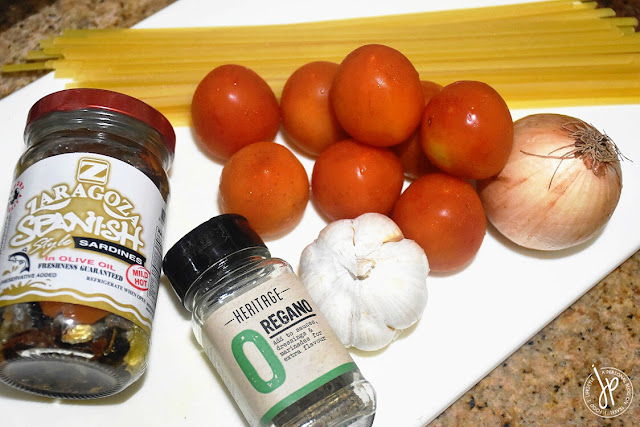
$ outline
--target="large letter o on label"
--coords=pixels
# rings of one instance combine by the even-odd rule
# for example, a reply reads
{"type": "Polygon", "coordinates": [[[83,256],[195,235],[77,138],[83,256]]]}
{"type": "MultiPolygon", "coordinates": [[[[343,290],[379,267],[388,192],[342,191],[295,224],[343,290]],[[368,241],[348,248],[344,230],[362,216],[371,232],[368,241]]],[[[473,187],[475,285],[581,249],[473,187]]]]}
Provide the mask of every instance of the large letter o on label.
{"type": "Polygon", "coordinates": [[[271,392],[276,389],[284,383],[286,376],[284,367],[265,338],[257,332],[253,330],[248,329],[241,332],[232,339],[231,347],[234,358],[250,383],[258,392],[266,394],[271,392]],[[266,381],[261,378],[256,369],[247,357],[244,351],[244,345],[249,342],[253,342],[272,370],[272,378],[266,381]]]}

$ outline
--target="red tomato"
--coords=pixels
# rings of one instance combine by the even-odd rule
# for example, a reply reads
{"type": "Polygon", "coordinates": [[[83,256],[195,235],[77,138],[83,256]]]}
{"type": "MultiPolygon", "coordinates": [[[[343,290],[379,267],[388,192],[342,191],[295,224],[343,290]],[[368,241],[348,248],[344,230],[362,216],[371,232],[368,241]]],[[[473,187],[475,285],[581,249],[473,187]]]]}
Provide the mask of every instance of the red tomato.
{"type": "MultiPolygon", "coordinates": [[[[414,132],[409,139],[400,144],[393,146],[392,150],[399,158],[403,165],[405,176],[410,179],[414,179],[424,174],[436,171],[436,169],[427,158],[422,148],[420,137],[420,130],[418,127],[414,132]]],[[[443,87],[436,83],[427,80],[421,82],[424,101],[426,105],[433,95],[443,87]]]]}
{"type": "Polygon", "coordinates": [[[351,137],[361,142],[375,146],[388,147],[405,141],[419,125],[424,105],[421,83],[418,73],[412,64],[402,53],[388,46],[372,44],[359,47],[347,55],[340,65],[333,82],[330,92],[330,100],[339,122],[351,137]]]}
{"type": "Polygon", "coordinates": [[[191,109],[193,128],[203,148],[215,157],[225,160],[241,148],[254,142],[273,140],[279,130],[280,116],[277,99],[268,84],[255,72],[243,66],[232,64],[228,64],[217,67],[204,77],[195,90],[192,101],[191,109]]]}
{"type": "Polygon", "coordinates": [[[329,91],[335,74],[338,68],[338,64],[324,61],[316,61],[304,65],[296,70],[288,79],[283,89],[280,104],[283,129],[288,141],[312,156],[318,156],[328,145],[349,137],[338,122],[329,102],[329,91]]]}
{"type": "Polygon", "coordinates": [[[352,140],[345,140],[332,145],[322,152],[315,162],[312,174],[312,193],[318,209],[331,220],[350,218],[354,218],[364,213],[373,212],[385,214],[389,213],[401,192],[404,180],[402,166],[398,158],[390,150],[358,143],[352,140]]]}
{"type": "Polygon", "coordinates": [[[441,90],[443,86],[434,82],[426,80],[422,80],[421,85],[423,97],[425,104],[425,106],[434,95],[441,90]]]}
{"type": "Polygon", "coordinates": [[[423,149],[430,161],[441,170],[462,178],[471,179],[483,179],[493,176],[502,170],[509,156],[513,143],[513,121],[509,110],[503,98],[491,87],[485,83],[474,81],[459,81],[446,86],[431,98],[425,109],[421,127],[421,141],[423,149]]]}
{"type": "Polygon", "coordinates": [[[220,178],[220,203],[222,212],[239,214],[245,217],[261,237],[273,237],[290,231],[301,219],[309,199],[309,182],[306,170],[294,154],[285,146],[272,142],[258,142],[244,147],[234,154],[224,166],[220,178]]]}
{"type": "Polygon", "coordinates": [[[391,217],[398,225],[406,238],[414,240],[425,250],[431,270],[435,272],[450,272],[461,268],[473,258],[481,246],[486,230],[485,213],[479,197],[473,187],[466,181],[440,172],[423,175],[413,182],[400,196],[395,206],[391,217]]]}
{"type": "Polygon", "coordinates": [[[405,176],[409,179],[415,179],[424,174],[437,171],[437,169],[427,158],[422,148],[419,131],[415,131],[409,139],[402,143],[395,146],[391,147],[392,151],[396,154],[402,163],[405,176]]]}

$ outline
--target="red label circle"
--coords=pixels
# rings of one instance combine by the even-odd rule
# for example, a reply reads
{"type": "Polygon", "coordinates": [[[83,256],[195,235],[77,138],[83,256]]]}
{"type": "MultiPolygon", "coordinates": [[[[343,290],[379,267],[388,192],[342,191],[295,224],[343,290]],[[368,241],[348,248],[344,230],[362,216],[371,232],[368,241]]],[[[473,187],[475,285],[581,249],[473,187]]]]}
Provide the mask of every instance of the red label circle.
{"type": "Polygon", "coordinates": [[[133,264],[127,269],[126,274],[126,278],[129,284],[135,288],[139,290],[145,291],[149,289],[149,284],[150,274],[148,270],[144,267],[138,264],[133,264]]]}

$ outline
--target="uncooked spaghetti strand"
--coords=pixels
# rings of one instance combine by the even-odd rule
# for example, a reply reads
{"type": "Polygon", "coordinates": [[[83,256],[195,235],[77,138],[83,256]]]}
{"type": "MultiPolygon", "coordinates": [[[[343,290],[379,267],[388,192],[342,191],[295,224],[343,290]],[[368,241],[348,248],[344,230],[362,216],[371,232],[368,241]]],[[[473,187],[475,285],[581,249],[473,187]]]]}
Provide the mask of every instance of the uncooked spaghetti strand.
{"type": "Polygon", "coordinates": [[[394,37],[398,34],[421,32],[435,36],[439,34],[458,34],[462,31],[469,35],[479,35],[477,31],[483,27],[490,27],[490,33],[498,33],[503,29],[518,29],[524,32],[533,28],[538,32],[550,27],[557,29],[563,28],[568,31],[584,29],[587,22],[602,28],[633,25],[633,19],[613,17],[614,12],[610,9],[597,9],[586,11],[601,16],[613,16],[606,19],[592,19],[584,22],[572,22],[572,19],[578,19],[578,13],[558,17],[555,21],[547,17],[540,21],[525,20],[521,22],[522,17],[513,17],[508,21],[494,20],[456,25],[448,22],[429,24],[422,22],[418,25],[412,26],[405,23],[401,26],[377,27],[366,26],[362,29],[351,27],[336,32],[288,30],[288,25],[277,26],[271,33],[263,33],[260,27],[222,27],[165,29],[160,30],[146,29],[90,30],[74,30],[83,32],[83,36],[64,35],[41,41],[41,47],[45,49],[68,45],[100,45],[105,44],[109,46],[126,45],[162,45],[183,44],[192,45],[196,39],[200,43],[224,44],[241,43],[253,44],[258,40],[276,41],[291,40],[298,42],[307,35],[315,40],[342,40],[357,37],[365,34],[369,36],[394,37]]]}
{"type": "MultiPolygon", "coordinates": [[[[423,24],[446,22],[451,23],[511,19],[522,17],[534,17],[554,13],[577,12],[587,9],[596,9],[597,5],[595,1],[584,2],[561,0],[548,0],[514,4],[458,9],[367,17],[362,17],[289,24],[281,24],[257,26],[228,26],[190,28],[192,27],[148,30],[149,29],[121,29],[83,30],[66,30],[63,35],[84,37],[89,34],[97,35],[103,34],[112,39],[116,39],[118,33],[138,32],[142,34],[149,34],[153,37],[152,33],[171,33],[175,35],[182,31],[187,31],[189,38],[195,30],[202,35],[214,32],[223,33],[237,33],[247,32],[251,35],[255,35],[255,31],[260,28],[281,31],[290,28],[296,31],[306,28],[317,28],[321,31],[334,28],[363,26],[369,28],[383,26],[395,26],[398,22],[404,25],[412,22],[419,22],[423,24]]],[[[604,12],[611,16],[612,12],[604,12]]]]}

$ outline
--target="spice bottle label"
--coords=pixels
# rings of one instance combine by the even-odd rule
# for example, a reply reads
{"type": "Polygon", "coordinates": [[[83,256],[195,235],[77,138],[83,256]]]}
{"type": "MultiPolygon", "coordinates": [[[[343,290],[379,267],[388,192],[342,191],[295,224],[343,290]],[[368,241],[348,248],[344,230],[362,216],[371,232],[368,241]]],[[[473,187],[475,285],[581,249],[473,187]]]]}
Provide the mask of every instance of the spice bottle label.
{"type": "Polygon", "coordinates": [[[47,158],[33,164],[14,181],[10,196],[0,249],[0,306],[23,302],[52,301],[82,304],[115,313],[135,323],[149,333],[154,313],[161,267],[162,247],[166,204],[155,184],[144,174],[127,163],[111,157],[90,153],[68,153],[47,158]]]}
{"type": "Polygon", "coordinates": [[[302,397],[341,375],[357,368],[350,355],[341,343],[295,274],[287,273],[271,279],[236,298],[215,311],[205,322],[202,329],[202,345],[224,380],[251,425],[264,425],[269,423],[273,417],[302,397]]]}

